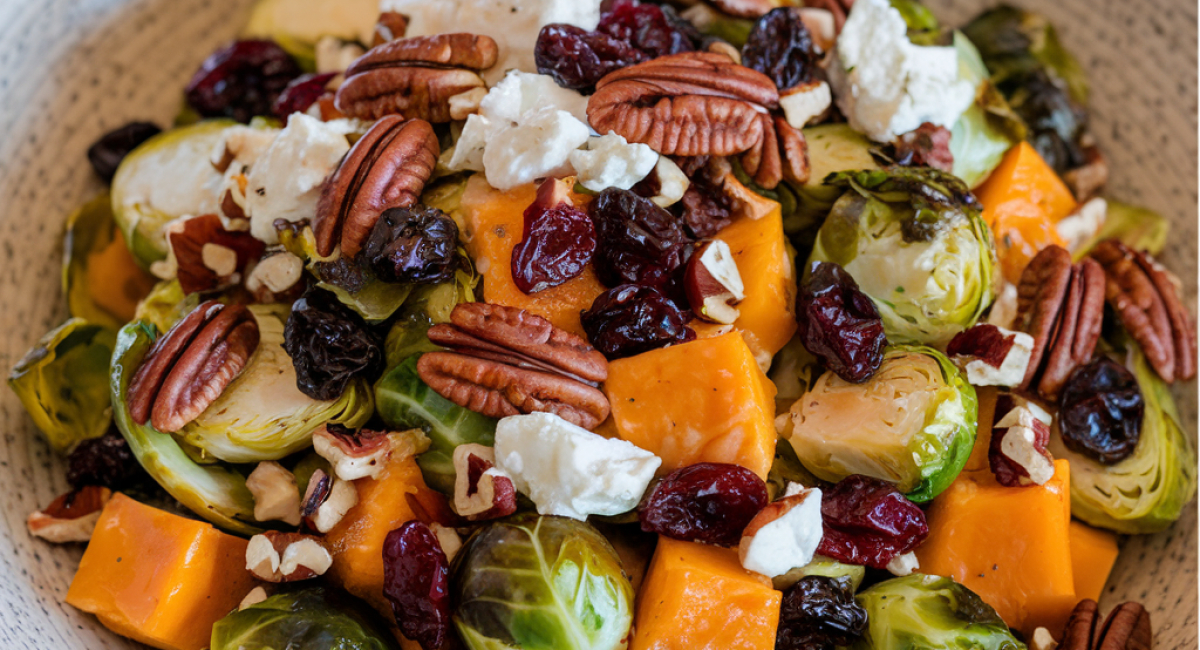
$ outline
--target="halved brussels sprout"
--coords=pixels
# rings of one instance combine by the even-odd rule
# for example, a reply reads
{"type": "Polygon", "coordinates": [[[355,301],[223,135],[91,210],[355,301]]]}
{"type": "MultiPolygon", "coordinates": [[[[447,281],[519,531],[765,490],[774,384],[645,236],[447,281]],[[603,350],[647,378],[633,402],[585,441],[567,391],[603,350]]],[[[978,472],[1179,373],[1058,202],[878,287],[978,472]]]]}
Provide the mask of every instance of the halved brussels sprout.
{"type": "Polygon", "coordinates": [[[827,182],[846,189],[820,230],[808,266],[817,261],[835,262],[848,271],[879,309],[889,341],[943,346],[957,333],[974,325],[993,299],[998,278],[992,233],[982,218],[979,205],[961,180],[933,168],[890,168],[885,170],[844,172],[833,175],[827,182]]]}
{"type": "Polygon", "coordinates": [[[261,602],[231,613],[213,625],[210,650],[331,650],[390,650],[397,647],[386,628],[364,614],[366,608],[354,606],[348,599],[321,587],[310,587],[276,594],[261,602]]]}
{"type": "Polygon", "coordinates": [[[923,46],[938,45],[941,34],[940,24],[933,12],[916,0],[890,0],[891,6],[899,11],[907,26],[907,37],[914,45],[923,46]]]}
{"type": "Polygon", "coordinates": [[[948,578],[918,574],[880,582],[858,594],[855,599],[867,611],[868,625],[866,633],[851,646],[851,650],[908,650],[914,648],[936,649],[1009,650],[1025,650],[1026,646],[1015,638],[1000,616],[975,593],[948,578]]]}
{"type": "Polygon", "coordinates": [[[331,401],[317,401],[303,394],[297,387],[293,363],[283,348],[286,311],[276,307],[254,305],[249,308],[259,324],[260,343],[243,370],[208,408],[178,433],[181,439],[212,457],[234,463],[244,463],[279,459],[311,446],[311,432],[325,423],[338,423],[354,429],[363,425],[373,414],[372,389],[363,378],[352,381],[339,399],[331,401]]]}
{"type": "Polygon", "coordinates": [[[1159,254],[1166,244],[1170,226],[1166,219],[1156,212],[1145,208],[1108,200],[1105,220],[1100,230],[1074,253],[1075,260],[1082,259],[1099,243],[1108,239],[1118,239],[1135,250],[1147,251],[1153,255],[1159,254]]]}
{"type": "Polygon", "coordinates": [[[797,241],[797,246],[806,251],[811,249],[811,241],[836,201],[844,192],[844,188],[824,183],[835,172],[879,169],[879,164],[870,151],[877,146],[865,136],[844,123],[830,123],[803,128],[810,167],[810,178],[804,185],[783,184],[797,194],[794,213],[785,212],[784,229],[794,240],[799,233],[804,241],[797,241]]]}
{"type": "Polygon", "coordinates": [[[200,299],[197,293],[185,294],[177,278],[172,280],[159,282],[139,304],[135,313],[135,319],[147,322],[155,326],[158,332],[165,332],[199,305],[200,299]]]}
{"type": "Polygon", "coordinates": [[[197,215],[218,212],[219,190],[224,176],[214,168],[211,159],[214,149],[220,145],[226,129],[237,124],[234,120],[204,120],[195,124],[166,131],[147,140],[127,155],[117,170],[111,186],[113,215],[134,258],[146,269],[154,262],[166,258],[168,247],[164,227],[171,221],[185,215],[197,215]]]}
{"type": "Polygon", "coordinates": [[[339,0],[332,2],[321,0],[259,0],[255,5],[244,31],[244,36],[273,39],[299,62],[307,70],[315,69],[315,45],[324,36],[332,36],[344,41],[357,41],[369,46],[372,42],[373,32],[380,10],[378,0],[339,0]]]}
{"type": "Polygon", "coordinates": [[[92,324],[80,318],[73,318],[44,336],[10,371],[8,382],[45,438],[56,451],[65,452],[80,441],[101,436],[107,431],[112,421],[112,413],[107,384],[108,367],[116,337],[113,329],[92,324]]]}
{"type": "Polygon", "coordinates": [[[465,645],[473,650],[610,650],[626,647],[632,619],[634,591],[615,550],[600,533],[588,524],[567,518],[526,514],[493,523],[473,536],[457,555],[451,578],[456,606],[453,619],[465,645]]]}
{"type": "Polygon", "coordinates": [[[68,219],[65,237],[62,282],[69,309],[72,316],[84,319],[91,323],[108,327],[115,331],[134,318],[138,302],[154,287],[154,278],[141,269],[132,258],[114,221],[110,196],[105,192],[81,206],[68,219]]]}
{"type": "Polygon", "coordinates": [[[950,147],[953,158],[953,174],[962,179],[971,189],[979,186],[1000,163],[1009,148],[1025,139],[1027,132],[1026,127],[1001,94],[991,83],[988,71],[975,47],[965,35],[956,30],[954,37],[961,77],[972,81],[977,89],[976,100],[953,125],[950,147]]]}
{"type": "Polygon", "coordinates": [[[454,281],[438,284],[417,287],[392,325],[385,342],[385,363],[390,370],[412,355],[442,349],[429,341],[426,333],[432,325],[450,322],[451,313],[457,304],[474,301],[474,287],[478,278],[465,270],[458,270],[454,281]]]}
{"type": "Polygon", "coordinates": [[[398,429],[421,428],[431,440],[430,448],[416,458],[427,483],[430,487],[451,495],[454,490],[455,472],[452,459],[454,450],[459,444],[474,443],[493,446],[496,420],[462,407],[442,397],[421,380],[416,370],[417,356],[411,356],[383,376],[375,386],[375,399],[379,415],[389,426],[398,429]]]}
{"type": "Polygon", "coordinates": [[[977,432],[978,403],[975,391],[949,359],[934,349],[916,346],[899,346],[886,349],[881,367],[869,381],[854,385],[827,371],[792,408],[793,428],[789,440],[801,463],[820,479],[835,482],[856,473],[892,482],[913,502],[927,502],[943,491],[962,470],[970,454],[977,432]]]}
{"type": "Polygon", "coordinates": [[[1123,361],[1137,379],[1145,405],[1140,439],[1132,455],[1113,465],[1103,465],[1088,457],[1071,451],[1064,446],[1056,425],[1048,448],[1055,457],[1069,460],[1071,468],[1071,514],[1091,525],[1129,534],[1152,533],[1165,529],[1178,519],[1196,492],[1197,480],[1194,449],[1182,423],[1169,387],[1150,367],[1138,346],[1123,335],[1118,343],[1125,348],[1123,361]]]}

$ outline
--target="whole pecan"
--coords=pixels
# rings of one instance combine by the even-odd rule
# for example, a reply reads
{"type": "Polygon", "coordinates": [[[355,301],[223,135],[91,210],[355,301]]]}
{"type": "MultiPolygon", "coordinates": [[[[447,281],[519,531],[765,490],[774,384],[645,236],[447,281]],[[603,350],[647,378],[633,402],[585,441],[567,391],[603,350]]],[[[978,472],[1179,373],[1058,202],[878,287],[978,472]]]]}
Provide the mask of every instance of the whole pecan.
{"type": "Polygon", "coordinates": [[[323,256],[331,255],[340,243],[342,255],[349,258],[357,254],[370,234],[383,211],[392,208],[410,208],[415,204],[434,169],[440,148],[436,135],[428,122],[417,119],[406,121],[395,115],[382,118],[354,145],[334,173],[326,182],[317,206],[313,227],[318,253],[323,256]]]}
{"type": "Polygon", "coordinates": [[[544,319],[520,309],[483,303],[465,303],[457,306],[451,314],[451,323],[436,325],[427,332],[431,341],[452,351],[427,353],[420,358],[417,367],[421,379],[442,396],[464,407],[492,417],[500,417],[535,412],[549,412],[590,430],[597,426],[609,415],[609,402],[596,385],[607,377],[607,363],[603,356],[579,337],[555,327],[544,319]]]}
{"type": "Polygon", "coordinates": [[[1079,603],[1070,615],[1058,646],[1061,650],[1151,650],[1153,643],[1152,625],[1149,614],[1141,604],[1134,602],[1126,602],[1114,608],[1100,626],[1097,602],[1087,598],[1079,603]]]}
{"type": "Polygon", "coordinates": [[[498,46],[489,36],[456,33],[397,39],[375,46],[347,68],[345,80],[337,91],[335,106],[346,115],[363,119],[376,119],[392,114],[439,123],[451,122],[449,99],[454,96],[486,85],[477,72],[494,66],[498,57],[498,46]]]}
{"type": "Polygon", "coordinates": [[[127,396],[131,415],[135,422],[144,425],[148,420],[156,430],[174,433],[193,420],[218,398],[233,379],[244,369],[259,344],[259,327],[252,313],[243,305],[224,305],[215,301],[208,301],[200,305],[174,326],[152,346],[130,381],[127,396]]]}
{"type": "Polygon", "coordinates": [[[803,182],[808,176],[807,153],[803,135],[778,115],[780,93],[771,79],[756,71],[733,62],[724,55],[705,52],[689,52],[662,57],[612,72],[597,82],[597,92],[588,100],[587,115],[592,127],[602,133],[612,131],[631,141],[645,144],[661,154],[671,156],[730,156],[742,154],[742,165],[760,186],[773,189],[784,176],[803,182]]]}
{"type": "Polygon", "coordinates": [[[1106,279],[1106,297],[1125,327],[1142,348],[1150,364],[1165,381],[1188,380],[1195,376],[1197,365],[1197,348],[1196,333],[1190,315],[1181,302],[1178,280],[1147,253],[1136,251],[1117,240],[1106,240],[1095,247],[1090,255],[1103,266],[1106,279]]]}

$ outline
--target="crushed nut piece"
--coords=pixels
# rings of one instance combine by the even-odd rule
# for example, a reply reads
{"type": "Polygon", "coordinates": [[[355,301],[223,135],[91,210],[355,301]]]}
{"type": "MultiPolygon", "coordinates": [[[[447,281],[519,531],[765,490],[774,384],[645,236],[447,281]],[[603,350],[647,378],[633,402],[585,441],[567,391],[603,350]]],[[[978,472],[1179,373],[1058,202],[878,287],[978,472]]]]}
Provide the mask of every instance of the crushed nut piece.
{"type": "Polygon", "coordinates": [[[452,561],[457,553],[461,548],[463,544],[461,537],[455,529],[436,522],[432,522],[428,524],[436,536],[444,554],[445,554],[448,562],[452,561]]]}
{"type": "Polygon", "coordinates": [[[951,359],[967,376],[969,383],[976,386],[996,386],[1015,387],[1022,382],[1026,374],[1035,341],[1031,336],[1022,332],[1015,332],[988,324],[979,324],[956,335],[947,346],[947,353],[951,359]]]}
{"type": "Polygon", "coordinates": [[[389,432],[364,429],[355,431],[338,424],[330,424],[318,428],[313,434],[314,451],[333,465],[334,473],[342,481],[350,481],[362,478],[378,478],[386,466],[389,459],[395,456],[403,457],[414,456],[428,449],[430,442],[421,430],[415,429],[402,432],[389,432]]]}
{"type": "Polygon", "coordinates": [[[740,563],[747,569],[771,577],[780,576],[795,568],[804,566],[811,562],[823,535],[821,508],[822,491],[814,488],[801,490],[769,504],[754,517],[743,531],[738,548],[740,563]]]}
{"type": "Polygon", "coordinates": [[[58,497],[45,509],[31,513],[27,519],[28,530],[33,535],[54,543],[83,542],[89,541],[103,509],[113,494],[108,488],[93,486],[86,486],[81,489],[69,492],[58,497]]]}
{"type": "Polygon", "coordinates": [[[314,536],[297,533],[287,533],[276,531],[268,531],[251,538],[246,551],[246,568],[255,576],[265,581],[274,583],[291,582],[310,579],[324,574],[332,564],[332,557],[320,539],[314,536]]]}
{"type": "Polygon", "coordinates": [[[453,507],[458,515],[470,521],[481,521],[507,516],[516,511],[516,491],[510,476],[495,467],[495,457],[493,448],[477,444],[464,444],[454,448],[453,461],[456,474],[453,507]]]}
{"type": "Polygon", "coordinates": [[[990,468],[1001,484],[1010,487],[1043,485],[1053,477],[1055,470],[1052,457],[1047,448],[1050,432],[1051,416],[1035,403],[1016,397],[1003,394],[997,402],[997,413],[1004,413],[993,426],[988,455],[990,468]]]}
{"type": "Polygon", "coordinates": [[[907,576],[919,570],[919,562],[914,552],[910,552],[896,556],[886,566],[887,570],[894,575],[900,577],[907,576]]]}
{"type": "Polygon", "coordinates": [[[247,477],[246,485],[255,499],[254,516],[257,521],[279,520],[292,525],[299,525],[301,521],[300,498],[294,474],[275,461],[260,462],[253,472],[247,477]]]}
{"type": "Polygon", "coordinates": [[[238,606],[238,611],[241,611],[266,600],[269,596],[266,588],[260,585],[255,587],[249,592],[245,596],[238,606]]]}

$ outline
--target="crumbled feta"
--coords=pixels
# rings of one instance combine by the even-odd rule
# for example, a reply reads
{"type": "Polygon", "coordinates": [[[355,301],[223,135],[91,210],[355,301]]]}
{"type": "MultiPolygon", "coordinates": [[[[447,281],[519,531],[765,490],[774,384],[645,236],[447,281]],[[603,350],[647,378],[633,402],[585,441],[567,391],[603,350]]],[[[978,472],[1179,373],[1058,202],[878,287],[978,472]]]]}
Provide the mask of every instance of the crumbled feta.
{"type": "Polygon", "coordinates": [[[638,504],[661,462],[658,457],[623,440],[605,438],[548,413],[535,413],[504,418],[497,424],[495,438],[496,466],[511,477],[515,488],[536,503],[538,514],[564,516],[583,520],[589,515],[615,515],[630,511],[638,504]]]}
{"type": "Polygon", "coordinates": [[[324,180],[335,170],[350,147],[346,136],[358,128],[357,124],[349,120],[338,120],[323,122],[300,112],[290,116],[288,123],[251,167],[247,178],[246,207],[251,223],[251,234],[256,238],[269,244],[279,243],[273,224],[278,218],[293,222],[313,218],[324,180]]]}
{"type": "Polygon", "coordinates": [[[1010,328],[1016,319],[1018,293],[1015,285],[1005,281],[994,302],[987,318],[986,322],[1001,328],[1010,328]]]}
{"type": "Polygon", "coordinates": [[[490,36],[496,41],[499,51],[498,63],[483,74],[489,84],[495,83],[509,68],[535,73],[537,69],[533,51],[541,27],[551,23],[567,23],[590,31],[597,26],[600,16],[600,0],[475,0],[382,0],[378,11],[396,11],[409,17],[407,37],[445,33],[466,32],[490,36]]]}
{"type": "Polygon", "coordinates": [[[916,46],[908,40],[905,19],[887,0],[861,0],[855,4],[836,42],[834,59],[829,68],[829,79],[839,106],[853,128],[880,142],[889,142],[927,122],[949,128],[974,101],[976,87],[971,81],[960,77],[956,49],[950,46],[916,46]]]}
{"type": "Polygon", "coordinates": [[[1073,253],[1079,250],[1082,245],[1089,241],[1098,233],[1105,223],[1107,214],[1107,202],[1102,198],[1097,197],[1090,200],[1081,205],[1074,213],[1060,220],[1056,225],[1057,234],[1064,240],[1066,249],[1073,253]]]}
{"type": "Polygon", "coordinates": [[[588,127],[565,111],[547,107],[525,115],[517,126],[497,129],[489,139],[482,156],[484,172],[489,184],[498,189],[505,190],[546,177],[570,174],[569,154],[586,142],[590,134],[588,127]]]}
{"type": "Polygon", "coordinates": [[[578,181],[587,189],[598,192],[611,187],[627,190],[647,176],[657,163],[659,155],[647,145],[639,143],[630,143],[622,136],[611,132],[606,135],[592,138],[588,144],[588,148],[570,152],[569,161],[576,173],[578,181]]]}
{"type": "Polygon", "coordinates": [[[816,81],[787,91],[781,94],[779,103],[784,112],[787,121],[792,128],[801,129],[810,121],[824,113],[830,106],[832,102],[832,96],[829,84],[824,81],[816,81]]]}
{"type": "Polygon", "coordinates": [[[912,551],[901,555],[895,556],[886,566],[887,570],[896,576],[902,577],[910,575],[920,569],[918,559],[912,551]]]}
{"type": "Polygon", "coordinates": [[[759,528],[751,536],[743,538],[739,548],[739,557],[744,568],[771,577],[783,575],[793,568],[805,566],[810,563],[823,535],[821,508],[821,490],[813,488],[770,505],[768,509],[781,506],[787,502],[789,507],[780,516],[759,528]]]}
{"type": "Polygon", "coordinates": [[[355,60],[363,55],[365,51],[361,46],[355,43],[347,43],[333,36],[324,36],[317,43],[315,47],[315,61],[317,73],[344,72],[355,60]]]}
{"type": "Polygon", "coordinates": [[[1012,331],[996,326],[1004,337],[1013,337],[1012,345],[1001,364],[998,368],[980,359],[972,357],[961,366],[967,375],[968,382],[975,386],[994,386],[1015,387],[1023,381],[1031,358],[1034,339],[1029,334],[1012,331]]]}
{"type": "Polygon", "coordinates": [[[499,122],[507,121],[514,125],[521,122],[524,116],[536,110],[548,107],[568,112],[577,120],[587,123],[586,111],[588,98],[577,91],[561,87],[548,75],[515,71],[510,71],[502,80],[491,88],[480,102],[479,112],[491,120],[499,122]]]}

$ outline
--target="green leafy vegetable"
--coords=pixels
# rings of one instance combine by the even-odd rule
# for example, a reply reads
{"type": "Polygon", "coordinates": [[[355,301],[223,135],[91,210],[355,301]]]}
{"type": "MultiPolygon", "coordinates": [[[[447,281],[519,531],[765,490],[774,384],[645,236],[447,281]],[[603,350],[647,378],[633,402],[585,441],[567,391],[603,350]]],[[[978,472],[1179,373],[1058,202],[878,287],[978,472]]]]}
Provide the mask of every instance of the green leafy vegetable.
{"type": "Polygon", "coordinates": [[[185,294],[177,278],[172,280],[159,282],[143,300],[138,306],[134,320],[146,321],[151,324],[160,332],[165,332],[199,305],[199,294],[185,294]]]}
{"type": "Polygon", "coordinates": [[[950,147],[954,159],[953,174],[959,177],[971,188],[979,186],[998,165],[1009,148],[1025,139],[1027,130],[1023,122],[991,82],[987,69],[974,45],[960,32],[955,31],[953,43],[957,51],[961,77],[974,83],[977,89],[976,100],[953,126],[950,147]]]}
{"type": "Polygon", "coordinates": [[[909,576],[891,579],[872,586],[856,596],[857,602],[867,610],[868,626],[866,633],[851,646],[851,650],[967,649],[976,650],[1025,650],[1025,645],[1016,639],[996,611],[972,591],[948,578],[915,574],[909,576]]]}
{"type": "Polygon", "coordinates": [[[1105,220],[1099,231],[1074,254],[1076,260],[1081,259],[1093,248],[1102,241],[1109,239],[1117,239],[1134,249],[1148,251],[1153,255],[1159,254],[1165,247],[1170,228],[1168,221],[1158,213],[1145,208],[1108,200],[1105,220]]]}
{"type": "Polygon", "coordinates": [[[385,342],[385,356],[387,368],[393,368],[412,355],[442,349],[429,341],[426,333],[432,325],[450,322],[450,315],[457,304],[474,301],[474,288],[479,278],[470,270],[461,269],[456,272],[454,281],[418,287],[394,320],[385,342]]]}
{"type": "Polygon", "coordinates": [[[904,19],[907,26],[907,38],[915,45],[923,46],[938,45],[941,37],[940,23],[931,11],[916,0],[890,0],[891,6],[898,10],[904,19]]]}
{"type": "Polygon", "coordinates": [[[364,614],[365,607],[358,607],[325,588],[310,587],[304,589],[279,593],[261,602],[230,614],[213,625],[211,650],[390,650],[396,647],[385,628],[364,614]]]}
{"type": "Polygon", "coordinates": [[[77,209],[68,219],[65,237],[62,276],[63,290],[71,315],[116,331],[129,320],[139,296],[151,288],[152,278],[140,270],[130,267],[126,250],[114,220],[108,193],[103,193],[77,209]]]}

